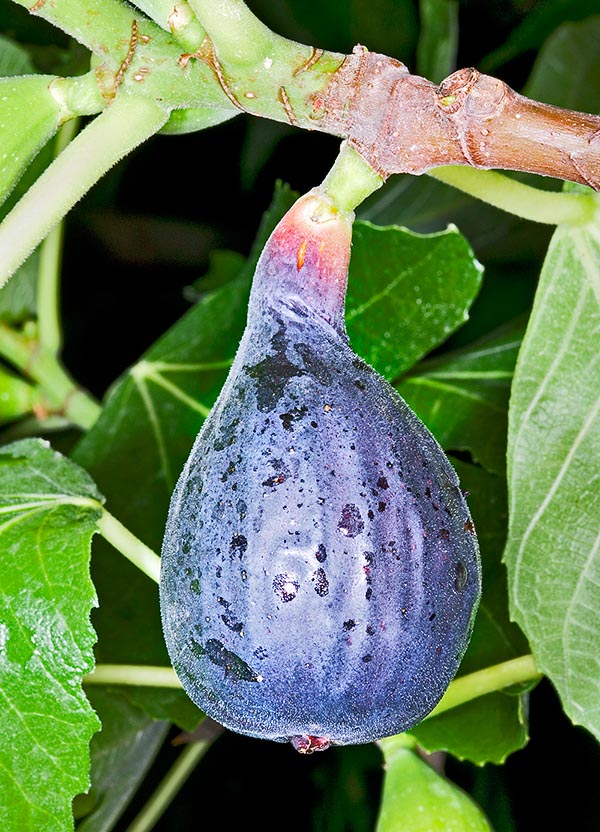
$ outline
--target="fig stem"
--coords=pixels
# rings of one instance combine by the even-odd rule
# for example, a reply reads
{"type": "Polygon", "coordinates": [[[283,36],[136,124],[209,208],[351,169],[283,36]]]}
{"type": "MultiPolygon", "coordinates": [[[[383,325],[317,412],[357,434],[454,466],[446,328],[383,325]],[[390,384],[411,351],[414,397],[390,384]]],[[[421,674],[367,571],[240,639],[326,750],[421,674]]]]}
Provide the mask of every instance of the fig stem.
{"type": "MultiPolygon", "coordinates": [[[[60,285],[60,274],[62,255],[64,231],[64,221],[61,221],[48,235],[40,246],[37,291],[38,338],[41,346],[56,354],[60,352],[62,345],[61,321],[59,307],[60,285]]],[[[58,133],[55,141],[54,156],[58,156],[75,136],[79,123],[79,119],[74,119],[63,124],[58,133]]]]}
{"type": "Polygon", "coordinates": [[[466,675],[454,680],[437,706],[428,714],[427,719],[438,715],[476,698],[505,688],[513,685],[538,681],[543,675],[538,669],[532,655],[528,654],[517,658],[500,663],[466,675]]]}
{"type": "Polygon", "coordinates": [[[105,173],[124,156],[159,130],[167,120],[169,112],[156,102],[123,94],[118,97],[78,135],[48,167],[7,215],[0,226],[0,288],[47,234],[95,183],[105,173]]]}
{"type": "Polygon", "coordinates": [[[438,180],[500,209],[525,219],[540,223],[556,225],[564,224],[583,225],[593,221],[598,212],[598,201],[593,193],[564,193],[548,191],[522,183],[496,171],[482,170],[461,166],[443,166],[429,170],[428,175],[438,180]]]}
{"type": "Polygon", "coordinates": [[[158,584],[160,575],[160,557],[138,538],[118,520],[104,508],[97,525],[98,531],[108,542],[140,570],[158,584]]]}
{"type": "Polygon", "coordinates": [[[351,212],[365,199],[384,184],[384,179],[367,163],[363,157],[354,150],[348,142],[343,141],[340,151],[332,167],[321,186],[322,190],[331,198],[338,209],[343,212],[351,212]]]}

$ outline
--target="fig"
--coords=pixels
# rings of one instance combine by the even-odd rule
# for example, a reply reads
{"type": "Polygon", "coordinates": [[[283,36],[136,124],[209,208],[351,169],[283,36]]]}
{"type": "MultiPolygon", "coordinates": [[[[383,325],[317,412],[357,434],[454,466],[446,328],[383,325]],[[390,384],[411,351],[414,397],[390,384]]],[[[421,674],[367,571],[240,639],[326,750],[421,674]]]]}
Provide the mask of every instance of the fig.
{"type": "Polygon", "coordinates": [[[336,744],[364,743],[410,729],[437,704],[456,672],[468,642],[480,592],[480,565],[474,527],[455,473],[440,446],[395,390],[351,349],[345,330],[344,308],[353,214],[338,211],[326,193],[317,187],[298,200],[271,234],[257,265],[250,296],[246,328],[222,392],[199,433],[173,493],[163,542],[160,591],[163,630],[172,664],[190,698],[210,717],[239,734],[292,743],[297,750],[308,753],[336,744]]]}

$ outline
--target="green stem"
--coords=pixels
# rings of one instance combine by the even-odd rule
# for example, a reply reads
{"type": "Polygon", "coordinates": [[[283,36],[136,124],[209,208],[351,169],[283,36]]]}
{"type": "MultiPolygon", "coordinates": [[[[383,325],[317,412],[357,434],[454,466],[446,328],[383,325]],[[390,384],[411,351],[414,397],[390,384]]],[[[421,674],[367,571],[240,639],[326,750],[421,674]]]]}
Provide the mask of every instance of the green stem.
{"type": "Polygon", "coordinates": [[[372,193],[383,185],[384,181],[351,146],[343,142],[338,157],[321,186],[323,191],[329,195],[339,210],[346,212],[350,212],[372,193]]]}
{"type": "Polygon", "coordinates": [[[258,62],[268,55],[275,45],[286,40],[274,33],[253,14],[242,0],[189,0],[190,6],[208,33],[217,50],[221,62],[241,66],[258,62]]]}
{"type": "Polygon", "coordinates": [[[542,675],[538,669],[532,655],[524,656],[491,666],[479,671],[460,677],[452,682],[443,698],[434,710],[426,718],[431,718],[463,704],[471,700],[516,684],[531,682],[541,679],[542,675]]]}
{"type": "Polygon", "coordinates": [[[219,734],[217,734],[200,741],[191,743],[183,750],[142,810],[129,826],[125,832],[148,832],[152,829],[176,796],[196,766],[209,749],[219,734]]]}
{"type": "MultiPolygon", "coordinates": [[[[59,284],[64,232],[64,224],[62,220],[48,235],[40,247],[39,265],[37,286],[38,336],[40,345],[54,353],[60,352],[62,341],[59,307],[59,284]]],[[[78,119],[73,119],[62,126],[56,138],[55,147],[55,156],[59,155],[74,137],[78,127],[78,119]]]]}
{"type": "Polygon", "coordinates": [[[572,194],[547,191],[527,185],[495,171],[482,170],[466,167],[436,167],[427,171],[428,175],[498,208],[525,219],[540,223],[557,225],[561,224],[584,225],[592,221],[597,214],[598,208],[593,194],[572,194]]]}
{"type": "Polygon", "coordinates": [[[167,111],[155,101],[125,95],[116,97],[113,103],[84,129],[46,169],[6,217],[0,227],[0,285],[1,287],[37,245],[89,189],[120,159],[159,130],[169,117],[167,111]]]}
{"type": "Polygon", "coordinates": [[[133,10],[120,0],[88,0],[84,3],[79,0],[62,0],[55,2],[34,3],[34,0],[12,0],[16,3],[31,11],[32,7],[39,6],[32,14],[43,18],[72,36],[94,53],[105,59],[119,62],[124,43],[128,42],[133,21],[135,16],[133,10]]]}
{"type": "Polygon", "coordinates": [[[195,16],[191,6],[185,0],[138,0],[133,0],[134,4],[163,29],[172,33],[186,50],[191,54],[199,49],[206,34],[204,29],[195,16]]]}
{"type": "Polygon", "coordinates": [[[138,568],[158,584],[160,575],[160,557],[156,554],[112,515],[108,511],[104,510],[98,524],[98,529],[103,537],[138,568]]]}
{"type": "Polygon", "coordinates": [[[51,350],[41,347],[36,340],[14,330],[6,324],[0,324],[0,355],[36,382],[46,397],[48,405],[54,412],[62,414],[73,424],[87,430],[95,423],[101,411],[100,407],[85,391],[78,387],[51,350]]]}
{"type": "Polygon", "coordinates": [[[114,664],[98,664],[92,673],[84,677],[83,681],[87,684],[106,685],[123,685],[181,689],[181,683],[171,667],[157,666],[114,664]]]}

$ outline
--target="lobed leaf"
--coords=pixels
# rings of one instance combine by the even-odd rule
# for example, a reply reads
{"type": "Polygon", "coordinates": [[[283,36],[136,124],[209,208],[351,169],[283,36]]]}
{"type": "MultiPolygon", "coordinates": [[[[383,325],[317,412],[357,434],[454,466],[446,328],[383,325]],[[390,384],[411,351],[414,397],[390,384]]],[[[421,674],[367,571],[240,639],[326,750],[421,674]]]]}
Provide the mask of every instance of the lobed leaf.
{"type": "MultiPolygon", "coordinates": [[[[600,112],[600,13],[577,22],[566,22],[557,28],[544,44],[536,60],[530,77],[523,92],[530,97],[566,108],[594,113],[600,112]]],[[[599,11],[597,3],[593,3],[595,12],[599,11]]]]}
{"type": "Polygon", "coordinates": [[[71,800],[89,787],[89,741],[100,725],[82,690],[81,678],[92,669],[95,634],[90,623],[90,611],[97,599],[89,574],[90,542],[100,515],[102,498],[87,473],[51,449],[47,442],[26,439],[0,448],[0,707],[3,739],[0,748],[0,829],[22,832],[61,832],[72,827],[71,800]]]}
{"type": "Polygon", "coordinates": [[[525,631],[540,670],[549,676],[559,692],[566,714],[600,738],[600,534],[598,530],[600,491],[598,460],[600,453],[600,353],[597,346],[600,327],[600,223],[585,228],[565,227],[556,230],[543,267],[535,302],[517,364],[509,412],[508,477],[510,500],[509,536],[504,557],[509,575],[511,614],[525,631]]]}
{"type": "Polygon", "coordinates": [[[110,832],[146,775],[168,732],[169,726],[167,722],[154,721],[122,696],[98,686],[89,686],[88,695],[102,722],[102,731],[92,737],[90,749],[92,763],[91,774],[92,787],[88,794],[78,796],[74,805],[75,816],[79,821],[76,832],[110,832]]]}
{"type": "Polygon", "coordinates": [[[353,231],[353,245],[346,308],[347,331],[353,348],[380,373],[390,379],[396,377],[441,343],[468,318],[468,311],[480,287],[482,271],[467,242],[454,228],[433,235],[419,235],[399,227],[380,228],[367,222],[356,222],[353,231]]]}
{"type": "Polygon", "coordinates": [[[506,466],[506,442],[508,403],[513,372],[525,325],[523,319],[508,323],[470,345],[423,362],[402,378],[396,386],[402,396],[434,434],[442,446],[449,451],[468,451],[474,460],[493,473],[504,475],[506,466]]]}

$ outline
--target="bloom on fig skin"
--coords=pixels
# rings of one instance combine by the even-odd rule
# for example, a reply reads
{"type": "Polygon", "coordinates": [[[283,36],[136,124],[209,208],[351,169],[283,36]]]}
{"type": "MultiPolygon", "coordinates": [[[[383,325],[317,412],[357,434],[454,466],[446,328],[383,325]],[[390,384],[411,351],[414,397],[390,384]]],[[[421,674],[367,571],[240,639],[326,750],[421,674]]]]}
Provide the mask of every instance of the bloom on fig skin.
{"type": "Polygon", "coordinates": [[[238,733],[292,743],[297,750],[307,754],[334,744],[364,743],[410,729],[435,707],[452,679],[467,646],[480,593],[480,565],[474,528],[457,477],[438,443],[392,387],[351,350],[343,318],[353,215],[342,212],[317,188],[298,200],[273,232],[258,262],[251,292],[246,329],[223,390],[199,434],[173,493],[163,546],[160,589],[163,630],[173,665],[191,699],[212,718],[238,733]]]}

